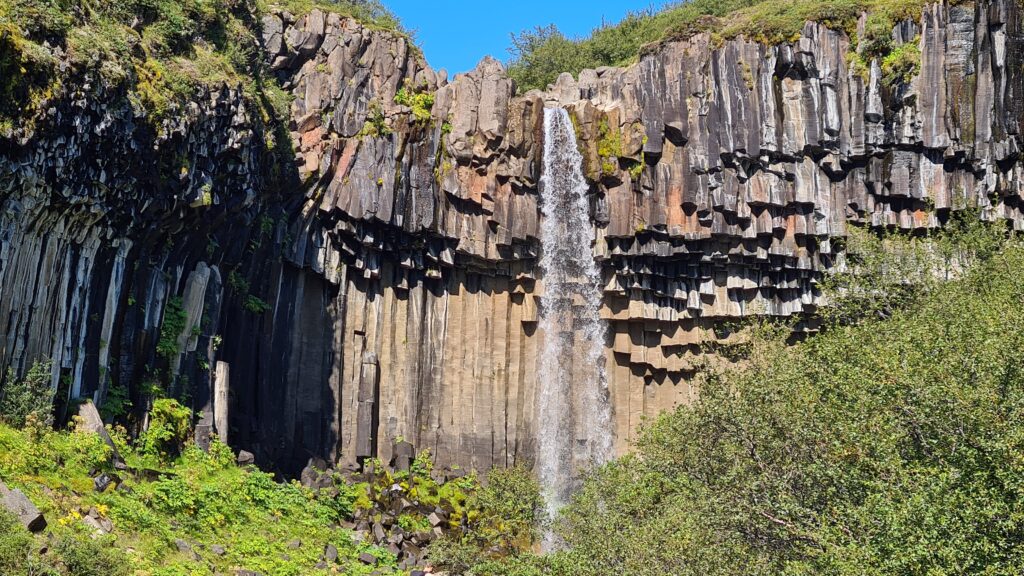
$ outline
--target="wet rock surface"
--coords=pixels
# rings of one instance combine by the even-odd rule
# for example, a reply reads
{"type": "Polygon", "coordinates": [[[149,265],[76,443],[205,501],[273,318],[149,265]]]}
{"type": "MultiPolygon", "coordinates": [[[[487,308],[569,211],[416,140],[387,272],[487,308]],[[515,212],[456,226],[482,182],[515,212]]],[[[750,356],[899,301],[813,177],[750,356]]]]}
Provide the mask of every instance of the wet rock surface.
{"type": "Polygon", "coordinates": [[[976,209],[982,218],[1024,228],[1020,207],[1021,17],[1013,1],[927,6],[921,19],[896,26],[893,42],[918,44],[921,63],[912,77],[889,83],[877,62],[853,68],[846,34],[809,22],[794,43],[769,47],[740,39],[716,43],[705,35],[667,44],[627,69],[607,68],[563,76],[547,91],[517,96],[500,63],[489,59],[454,79],[430,69],[407,39],[322,12],[268,14],[262,22],[266,60],[280,84],[294,96],[289,117],[278,132],[260,122],[237,86],[206,90],[155,128],[121,95],[98,93],[88,77],[70,78],[26,141],[0,141],[0,371],[24,372],[35,359],[53,358],[55,384],[66,398],[91,397],[100,405],[113,387],[125,388],[136,407],[155,372],[167,374],[170,393],[190,397],[211,430],[214,412],[227,413],[225,436],[260,463],[298,474],[312,457],[351,464],[371,455],[390,461],[396,438],[433,451],[438,464],[485,468],[533,459],[539,307],[543,306],[543,279],[537,274],[538,188],[544,106],[570,109],[591,187],[591,222],[605,288],[602,315],[610,324],[606,362],[618,450],[624,449],[641,418],[693,398],[689,382],[702,342],[720,337],[720,320],[755,314],[787,316],[813,313],[820,302],[816,284],[825,271],[844,264],[839,241],[851,225],[922,231],[940,226],[957,210],[976,209]],[[395,101],[400,91],[433,95],[428,111],[395,101]],[[228,394],[215,397],[211,368],[219,361],[228,394]],[[179,334],[162,335],[170,316],[182,318],[179,334]],[[288,144],[294,144],[294,162],[280,160],[288,144]]]}

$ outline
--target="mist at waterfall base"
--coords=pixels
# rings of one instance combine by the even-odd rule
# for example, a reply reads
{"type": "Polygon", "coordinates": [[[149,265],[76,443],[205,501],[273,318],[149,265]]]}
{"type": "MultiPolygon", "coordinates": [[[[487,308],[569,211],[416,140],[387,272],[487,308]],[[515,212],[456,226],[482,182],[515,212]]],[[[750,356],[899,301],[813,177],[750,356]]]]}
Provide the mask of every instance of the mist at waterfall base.
{"type": "MultiPolygon", "coordinates": [[[[538,438],[537,475],[545,494],[549,514],[553,515],[567,502],[586,468],[607,461],[612,452],[611,410],[608,397],[604,350],[607,325],[600,317],[602,291],[600,269],[595,261],[592,249],[593,233],[589,216],[588,186],[582,172],[583,159],[577,147],[574,130],[567,111],[559,107],[544,110],[544,147],[540,192],[542,217],[540,230],[542,291],[539,325],[543,334],[538,373],[538,438]]],[[[545,548],[554,547],[550,534],[545,540],[545,548]]]]}

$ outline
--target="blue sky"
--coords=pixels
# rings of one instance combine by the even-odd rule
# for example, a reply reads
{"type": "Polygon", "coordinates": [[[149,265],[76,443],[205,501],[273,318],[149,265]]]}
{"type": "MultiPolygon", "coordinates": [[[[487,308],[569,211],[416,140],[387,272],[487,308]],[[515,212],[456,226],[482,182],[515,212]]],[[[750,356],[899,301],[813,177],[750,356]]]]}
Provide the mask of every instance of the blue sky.
{"type": "Polygon", "coordinates": [[[606,22],[617,22],[629,11],[647,8],[652,5],[651,0],[483,0],[465,1],[437,0],[382,0],[401,19],[405,27],[416,31],[416,38],[432,69],[447,69],[450,79],[456,73],[471,70],[480,59],[489,54],[504,62],[509,58],[510,33],[553,23],[569,37],[584,35],[601,24],[603,16],[606,22]]]}

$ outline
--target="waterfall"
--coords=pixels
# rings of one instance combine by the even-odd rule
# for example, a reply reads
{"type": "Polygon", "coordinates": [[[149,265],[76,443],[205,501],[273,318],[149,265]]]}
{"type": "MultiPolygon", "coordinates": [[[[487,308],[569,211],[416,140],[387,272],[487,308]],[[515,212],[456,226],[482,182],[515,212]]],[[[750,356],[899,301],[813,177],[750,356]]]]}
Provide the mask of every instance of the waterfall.
{"type": "Polygon", "coordinates": [[[542,290],[539,323],[543,336],[538,373],[538,478],[544,490],[549,512],[554,513],[568,500],[584,468],[607,461],[612,451],[612,425],[605,370],[606,323],[600,318],[602,287],[600,270],[592,253],[593,231],[589,216],[588,186],[582,174],[582,157],[577,148],[574,130],[566,109],[548,109],[544,111],[544,145],[540,193],[542,217],[540,229],[542,290]]]}

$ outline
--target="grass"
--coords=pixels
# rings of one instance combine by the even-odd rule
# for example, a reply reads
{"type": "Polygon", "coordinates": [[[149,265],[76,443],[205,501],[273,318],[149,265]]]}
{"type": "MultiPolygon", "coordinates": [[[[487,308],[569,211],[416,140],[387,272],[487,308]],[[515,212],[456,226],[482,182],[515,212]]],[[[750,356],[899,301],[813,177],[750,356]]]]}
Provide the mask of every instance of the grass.
{"type": "Polygon", "coordinates": [[[397,16],[381,3],[374,1],[344,1],[290,0],[276,0],[268,2],[262,0],[264,12],[270,6],[284,9],[295,15],[303,15],[315,9],[336,13],[355,19],[372,29],[396,33],[412,40],[413,34],[404,28],[397,16]]]}
{"type": "Polygon", "coordinates": [[[430,557],[434,563],[453,558],[452,553],[479,561],[519,555],[533,548],[544,520],[541,490],[527,470],[519,467],[492,471],[485,485],[472,473],[443,482],[437,481],[428,451],[417,456],[407,471],[392,471],[375,459],[369,466],[375,471],[354,484],[334,473],[328,488],[312,491],[295,481],[281,482],[253,467],[239,468],[232,450],[215,438],[206,452],[191,442],[191,413],[174,400],[164,398],[154,402],[148,429],[132,442],[123,427],[106,427],[125,465],[118,470],[113,464],[113,450],[98,435],[74,424],[70,429],[55,431],[33,413],[20,430],[6,424],[10,415],[0,412],[0,477],[10,488],[19,488],[38,506],[50,523],[45,532],[33,537],[0,512],[0,572],[6,576],[210,576],[248,569],[268,576],[402,574],[396,556],[388,550],[354,534],[348,521],[382,522],[389,537],[398,530],[382,517],[394,513],[394,524],[409,533],[432,531],[431,513],[442,509],[445,520],[438,526],[446,533],[435,555],[432,547],[430,557]],[[95,542],[105,551],[96,559],[106,567],[73,569],[67,566],[90,555],[89,542],[95,542]],[[96,491],[93,479],[103,472],[115,479],[104,492],[96,491]],[[337,562],[323,561],[328,545],[338,549],[337,562]],[[88,523],[107,524],[109,534],[97,535],[88,523]],[[8,566],[21,566],[22,571],[3,571],[8,566]]]}
{"type": "MultiPolygon", "coordinates": [[[[173,461],[127,445],[123,432],[113,431],[120,451],[132,471],[114,471],[110,464],[110,449],[94,434],[80,430],[54,431],[38,426],[20,431],[0,423],[0,477],[11,487],[21,488],[43,512],[49,522],[48,532],[59,538],[84,531],[82,519],[91,512],[113,524],[113,533],[102,540],[134,574],[160,576],[220,574],[242,568],[270,575],[337,574],[397,573],[394,556],[379,547],[354,542],[351,531],[338,525],[351,512],[356,498],[354,490],[317,494],[295,483],[278,483],[267,473],[236,467],[231,450],[216,440],[208,453],[190,445],[173,461]],[[103,470],[121,477],[120,485],[98,494],[93,486],[93,475],[103,470]],[[339,563],[323,568],[315,568],[327,544],[339,549],[339,563]],[[376,565],[366,565],[357,558],[364,551],[378,558],[376,565]],[[200,560],[176,547],[179,538],[188,544],[200,560]],[[213,546],[223,546],[224,554],[215,554],[213,546]]],[[[38,550],[50,536],[36,535],[33,549],[38,550]]]]}

